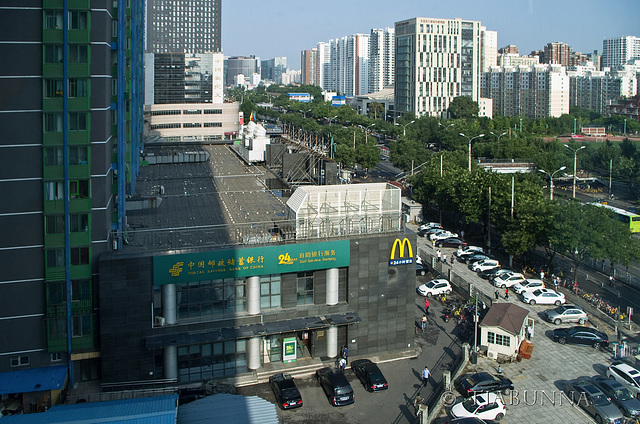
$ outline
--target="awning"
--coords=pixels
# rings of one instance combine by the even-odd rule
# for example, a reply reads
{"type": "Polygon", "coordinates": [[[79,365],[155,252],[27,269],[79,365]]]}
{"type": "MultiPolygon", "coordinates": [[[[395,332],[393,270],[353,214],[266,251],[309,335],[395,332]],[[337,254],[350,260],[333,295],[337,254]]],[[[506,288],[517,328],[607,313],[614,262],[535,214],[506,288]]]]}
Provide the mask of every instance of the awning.
{"type": "MultiPolygon", "coordinates": [[[[252,324],[236,327],[217,328],[203,331],[183,332],[171,334],[160,334],[147,337],[145,341],[145,348],[150,349],[159,348],[167,346],[181,346],[247,338],[258,336],[265,336],[300,331],[321,329],[336,326],[348,325],[361,321],[357,313],[348,313],[305,317],[286,320],[252,324]]],[[[177,330],[181,327],[173,327],[177,330]]]]}
{"type": "Polygon", "coordinates": [[[11,394],[36,392],[52,390],[59,390],[64,388],[65,383],[67,376],[67,365],[52,366],[21,370],[0,373],[0,395],[11,394]]]}

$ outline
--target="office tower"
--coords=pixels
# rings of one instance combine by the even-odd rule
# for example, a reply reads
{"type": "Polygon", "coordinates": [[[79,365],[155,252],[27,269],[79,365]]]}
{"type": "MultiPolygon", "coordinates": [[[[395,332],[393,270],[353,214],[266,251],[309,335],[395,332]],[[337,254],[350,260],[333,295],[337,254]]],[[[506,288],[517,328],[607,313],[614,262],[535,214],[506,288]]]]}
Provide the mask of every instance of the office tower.
{"type": "Polygon", "coordinates": [[[370,47],[369,58],[370,62],[369,85],[369,93],[380,91],[386,86],[393,85],[394,81],[395,53],[395,30],[391,28],[383,29],[372,29],[370,36],[370,47]]]}
{"type": "Polygon", "coordinates": [[[315,74],[315,66],[317,58],[317,49],[311,49],[309,50],[303,50],[301,53],[301,68],[302,84],[312,85],[316,81],[315,74]]]}
{"type": "Polygon", "coordinates": [[[446,117],[449,104],[456,96],[467,96],[476,102],[479,98],[479,87],[481,59],[481,25],[479,21],[469,21],[456,18],[449,19],[414,18],[395,23],[396,47],[395,106],[398,114],[412,112],[419,116],[446,117]]]}
{"type": "Polygon", "coordinates": [[[491,67],[488,73],[483,73],[481,89],[481,98],[492,98],[493,108],[493,113],[505,116],[524,116],[534,119],[560,116],[569,113],[569,78],[566,72],[566,68],[560,65],[541,64],[528,67],[524,66],[512,67],[491,67]]]}
{"type": "Polygon", "coordinates": [[[492,31],[488,30],[487,31],[485,27],[481,27],[482,47],[482,51],[481,64],[482,72],[488,71],[491,66],[497,66],[497,31],[492,31]]]}
{"type": "Polygon", "coordinates": [[[248,77],[256,73],[260,74],[260,58],[256,58],[253,54],[249,56],[242,56],[230,57],[225,60],[226,64],[226,86],[233,86],[236,76],[241,75],[248,77]]]}
{"type": "Polygon", "coordinates": [[[146,51],[156,53],[198,53],[221,52],[221,0],[147,0],[147,18],[148,26],[146,51]]]}
{"type": "Polygon", "coordinates": [[[287,57],[276,57],[276,58],[265,60],[261,62],[261,79],[271,81],[278,84],[281,79],[281,75],[287,71],[287,57]]]}
{"type": "Polygon", "coordinates": [[[70,384],[100,376],[100,350],[97,318],[97,259],[102,253],[121,248],[126,241],[122,231],[126,222],[124,199],[134,191],[142,129],[142,77],[143,9],[141,1],[77,0],[71,3],[61,0],[5,0],[0,18],[0,37],[6,57],[1,70],[0,87],[2,94],[0,124],[3,130],[0,147],[0,187],[5,199],[0,206],[0,225],[3,235],[0,245],[0,260],[3,270],[0,280],[0,359],[0,372],[23,371],[59,364],[68,364],[70,384]]]}
{"type": "Polygon", "coordinates": [[[332,84],[330,90],[338,92],[340,94],[350,96],[354,95],[367,94],[369,87],[369,35],[365,34],[355,34],[335,39],[330,40],[330,45],[332,84]]]}
{"type": "Polygon", "coordinates": [[[640,59],[640,38],[633,36],[623,36],[623,37],[603,39],[602,67],[608,67],[613,68],[627,63],[634,59],[640,59]]]}
{"type": "Polygon", "coordinates": [[[324,90],[328,90],[331,84],[331,66],[330,62],[331,56],[330,51],[330,47],[329,43],[325,42],[319,42],[316,48],[317,52],[316,67],[317,81],[314,83],[324,90]]]}

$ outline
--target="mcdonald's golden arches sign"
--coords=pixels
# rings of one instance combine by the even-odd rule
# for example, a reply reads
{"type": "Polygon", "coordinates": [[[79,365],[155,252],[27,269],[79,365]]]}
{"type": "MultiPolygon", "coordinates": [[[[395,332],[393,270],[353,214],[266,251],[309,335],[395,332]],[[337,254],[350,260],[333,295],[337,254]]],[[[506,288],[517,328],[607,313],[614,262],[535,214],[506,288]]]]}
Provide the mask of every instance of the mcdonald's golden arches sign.
{"type": "Polygon", "coordinates": [[[413,253],[411,243],[408,238],[402,238],[404,239],[397,238],[394,242],[391,249],[389,265],[393,266],[405,264],[409,264],[413,263],[413,253]]]}

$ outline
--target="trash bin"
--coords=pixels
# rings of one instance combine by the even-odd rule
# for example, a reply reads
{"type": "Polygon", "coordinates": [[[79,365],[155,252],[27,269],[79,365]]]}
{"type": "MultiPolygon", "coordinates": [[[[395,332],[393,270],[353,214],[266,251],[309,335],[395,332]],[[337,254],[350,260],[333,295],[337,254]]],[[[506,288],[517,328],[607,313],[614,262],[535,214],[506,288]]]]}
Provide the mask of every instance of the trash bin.
{"type": "Polygon", "coordinates": [[[477,364],[477,357],[478,355],[476,351],[473,351],[471,355],[470,362],[473,364],[477,364]]]}

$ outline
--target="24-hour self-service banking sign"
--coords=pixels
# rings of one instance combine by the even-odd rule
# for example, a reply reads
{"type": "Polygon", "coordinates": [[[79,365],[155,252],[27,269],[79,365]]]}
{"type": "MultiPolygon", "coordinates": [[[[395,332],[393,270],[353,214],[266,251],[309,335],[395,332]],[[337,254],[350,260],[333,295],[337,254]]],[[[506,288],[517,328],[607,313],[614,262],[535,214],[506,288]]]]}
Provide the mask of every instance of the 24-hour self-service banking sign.
{"type": "Polygon", "coordinates": [[[204,280],[243,277],[308,271],[349,266],[350,260],[350,249],[348,240],[299,244],[266,246],[253,248],[231,249],[160,256],[153,257],[154,285],[182,283],[204,280]]]}

